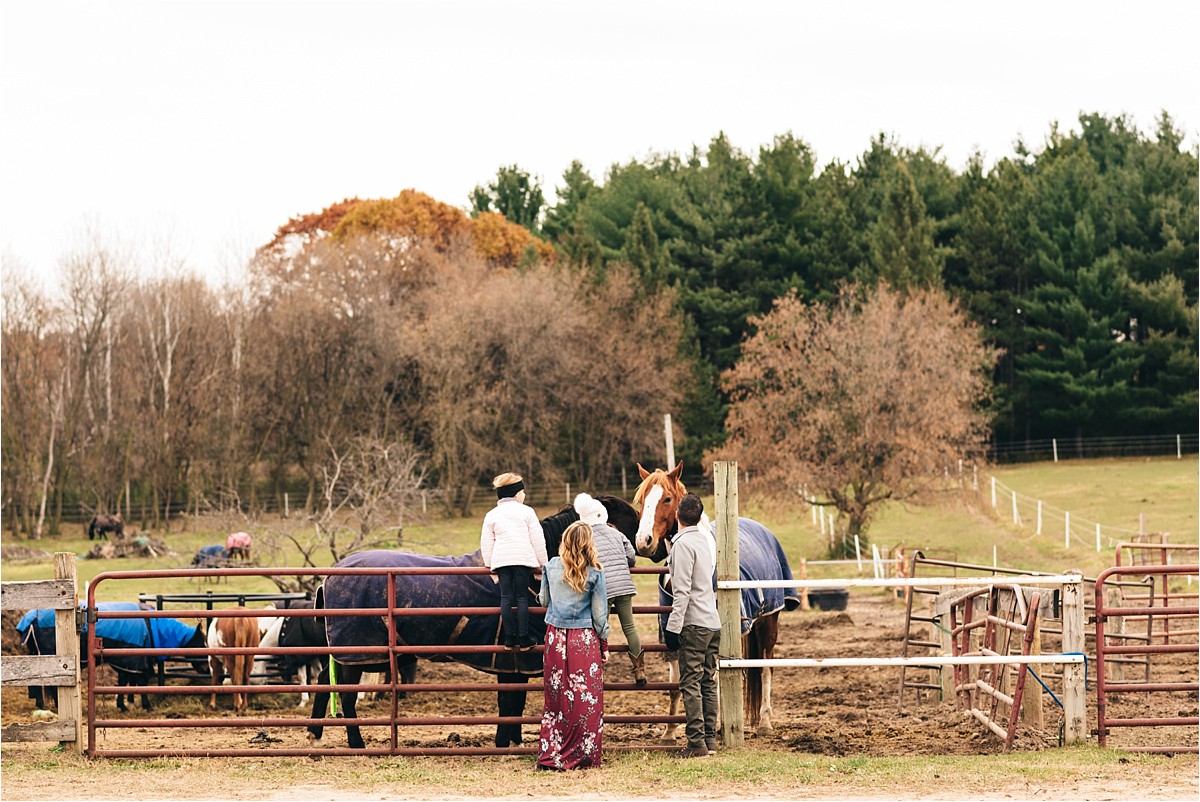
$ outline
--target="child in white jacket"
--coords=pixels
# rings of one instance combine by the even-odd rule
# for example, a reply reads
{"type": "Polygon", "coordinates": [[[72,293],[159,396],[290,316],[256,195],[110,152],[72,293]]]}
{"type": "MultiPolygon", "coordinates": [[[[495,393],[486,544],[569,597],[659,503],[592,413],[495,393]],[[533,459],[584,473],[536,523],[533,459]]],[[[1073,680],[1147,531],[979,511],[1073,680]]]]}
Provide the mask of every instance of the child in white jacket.
{"type": "Polygon", "coordinates": [[[503,473],[492,480],[498,499],[497,505],[486,514],[481,531],[481,548],[483,563],[499,577],[501,618],[506,637],[505,644],[508,649],[530,650],[538,644],[529,629],[529,592],[534,570],[543,566],[548,562],[545,538],[540,522],[533,510],[524,504],[525,492],[522,476],[512,473],[503,473]],[[515,620],[512,607],[515,601],[517,609],[515,620]]]}

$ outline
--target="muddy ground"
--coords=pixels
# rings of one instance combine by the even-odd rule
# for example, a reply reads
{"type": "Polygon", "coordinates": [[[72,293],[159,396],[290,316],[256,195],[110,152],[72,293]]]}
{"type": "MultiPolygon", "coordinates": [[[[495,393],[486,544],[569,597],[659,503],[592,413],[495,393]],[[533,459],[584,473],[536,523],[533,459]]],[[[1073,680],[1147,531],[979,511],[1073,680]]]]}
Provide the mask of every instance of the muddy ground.
{"type": "MultiPolygon", "coordinates": [[[[773,683],[773,734],[746,733],[746,747],[838,756],[881,756],[994,754],[1005,750],[1003,741],[947,700],[939,701],[933,691],[919,704],[912,689],[906,693],[904,706],[898,706],[899,669],[892,667],[775,669],[773,683]]],[[[885,595],[852,594],[847,611],[784,613],[776,657],[859,657],[900,655],[904,631],[904,604],[885,595]]],[[[135,728],[101,731],[101,749],[168,748],[185,740],[188,748],[233,748],[249,742],[243,730],[217,729],[174,730],[135,728]]],[[[432,692],[412,695],[401,703],[402,716],[496,714],[492,694],[432,692]]],[[[1110,699],[1109,717],[1168,717],[1196,715],[1197,701],[1195,694],[1131,694],[1110,699]]],[[[402,727],[400,739],[403,746],[491,745],[493,728],[489,726],[402,727]]],[[[1113,729],[1108,742],[1111,746],[1197,744],[1196,727],[1113,729]]],[[[1058,745],[1062,716],[1052,697],[1044,693],[1042,729],[1019,725],[1013,750],[1035,751],[1058,745]]],[[[609,691],[604,706],[608,715],[665,712],[667,694],[662,691],[609,691]]],[[[609,747],[658,744],[663,725],[608,724],[604,736],[609,747]]],[[[232,715],[229,696],[221,698],[221,711],[212,715],[197,697],[161,697],[153,717],[232,715]]],[[[1190,654],[1155,658],[1153,680],[1165,682],[1197,681],[1197,656],[1190,654]]],[[[490,677],[457,664],[421,662],[418,682],[479,682],[490,677]]],[[[1,722],[31,721],[33,709],[22,688],[5,687],[1,722]]],[[[265,717],[292,716],[297,695],[256,696],[250,712],[265,717]]],[[[306,741],[302,728],[271,729],[264,747],[303,747],[306,741]]],[[[629,682],[632,678],[625,654],[614,653],[609,668],[610,681],[629,682]]],[[[667,681],[667,668],[658,655],[648,653],[647,666],[651,681],[667,681]]],[[[359,716],[387,716],[390,703],[382,701],[360,706],[359,716]]],[[[386,746],[388,729],[377,727],[363,731],[369,745],[386,746]]],[[[1088,731],[1095,727],[1095,683],[1088,683],[1088,731]]],[[[136,717],[138,713],[118,714],[111,697],[102,699],[103,717],[136,717]]],[[[324,746],[345,746],[344,732],[331,728],[324,746]]],[[[538,694],[532,693],[525,709],[528,717],[540,714],[538,694]]],[[[525,725],[526,743],[536,740],[536,725],[525,725]]],[[[1050,689],[1061,696],[1058,680],[1046,679],[1050,689]]]]}

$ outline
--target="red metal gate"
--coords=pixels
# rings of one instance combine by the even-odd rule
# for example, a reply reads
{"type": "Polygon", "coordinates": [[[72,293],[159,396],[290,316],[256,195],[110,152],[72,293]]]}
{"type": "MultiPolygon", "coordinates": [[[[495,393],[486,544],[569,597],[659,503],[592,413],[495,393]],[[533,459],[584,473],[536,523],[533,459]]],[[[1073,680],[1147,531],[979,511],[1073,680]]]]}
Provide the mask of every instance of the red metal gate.
{"type": "MultiPolygon", "coordinates": [[[[503,652],[504,646],[409,646],[396,643],[395,617],[499,613],[499,608],[396,608],[393,582],[398,575],[488,574],[486,567],[443,568],[237,568],[160,571],[104,572],[89,585],[87,604],[94,618],[174,618],[197,619],[274,616],[325,617],[332,615],[383,617],[389,629],[389,647],[350,646],[311,648],[282,647],[171,649],[104,649],[95,639],[95,626],[88,627],[87,728],[87,754],[91,757],[215,756],[265,756],[468,755],[535,754],[535,747],[399,747],[398,727],[415,725],[538,724],[541,716],[475,716],[407,717],[399,715],[398,694],[428,692],[495,692],[505,690],[540,692],[543,688],[539,679],[526,683],[399,683],[395,660],[399,654],[438,655],[503,652]],[[391,665],[391,681],[385,684],[281,685],[188,685],[138,686],[135,690],[156,696],[209,694],[383,691],[392,694],[389,717],[334,718],[284,717],[191,718],[99,718],[97,698],[131,690],[129,686],[97,686],[97,664],[106,653],[133,656],[205,657],[212,655],[384,654],[391,665]],[[104,582],[178,577],[279,576],[327,576],[340,574],[387,575],[389,607],[348,610],[205,609],[95,612],[96,589],[104,582]],[[97,730],[135,728],[162,729],[307,727],[312,724],[338,728],[349,725],[390,727],[388,748],[310,748],[198,749],[176,748],[142,749],[103,749],[97,744],[97,730]]],[[[606,724],[683,723],[684,716],[652,715],[605,715],[606,724]]],[[[678,683],[604,683],[605,691],[676,691],[678,683]]],[[[605,747],[615,751],[668,749],[672,747],[655,743],[629,747],[605,747]]],[[[656,614],[670,609],[656,606],[634,606],[636,614],[656,614]]],[[[662,567],[636,567],[633,573],[663,574],[662,567]]],[[[665,646],[645,643],[644,651],[664,651],[665,646]]],[[[627,651],[627,646],[611,645],[612,652],[627,651]]]]}
{"type": "MultiPolygon", "coordinates": [[[[1120,682],[1106,679],[1105,663],[1112,655],[1144,655],[1151,659],[1159,655],[1190,654],[1192,659],[1187,662],[1192,677],[1197,677],[1197,645],[1193,628],[1191,642],[1180,643],[1181,631],[1172,631],[1166,623],[1170,618],[1186,618],[1194,624],[1200,609],[1196,606],[1167,606],[1171,594],[1164,594],[1162,606],[1154,605],[1154,596],[1149,597],[1150,605],[1111,607],[1104,604],[1104,585],[1108,579],[1133,575],[1161,576],[1165,586],[1171,575],[1198,575],[1200,566],[1141,565],[1109,568],[1097,578],[1095,592],[1097,679],[1097,733],[1100,746],[1106,746],[1110,728],[1153,727],[1189,727],[1193,739],[1200,719],[1195,713],[1197,694],[1200,690],[1200,677],[1186,682],[1170,681],[1153,681],[1164,667],[1152,662],[1144,680],[1137,682],[1120,682]],[[1116,717],[1109,714],[1110,696],[1129,693],[1140,694],[1163,693],[1188,693],[1184,714],[1172,717],[1116,717]],[[1165,632],[1170,632],[1174,642],[1158,644],[1148,642],[1138,645],[1126,645],[1124,640],[1119,641],[1120,645],[1108,645],[1105,630],[1111,619],[1133,617],[1163,619],[1165,632]]],[[[1182,745],[1117,747],[1133,751],[1167,753],[1198,752],[1197,743],[1182,745]]]]}

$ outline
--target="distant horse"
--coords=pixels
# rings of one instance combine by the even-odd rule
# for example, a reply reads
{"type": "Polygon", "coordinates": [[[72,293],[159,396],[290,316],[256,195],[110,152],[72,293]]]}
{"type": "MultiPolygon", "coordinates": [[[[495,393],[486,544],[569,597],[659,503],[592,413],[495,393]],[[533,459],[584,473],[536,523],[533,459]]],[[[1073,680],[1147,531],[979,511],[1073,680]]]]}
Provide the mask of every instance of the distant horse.
{"type": "Polygon", "coordinates": [[[108,540],[107,532],[113,532],[119,537],[124,534],[124,522],[120,514],[98,514],[91,519],[87,528],[88,539],[92,540],[98,537],[108,540]]]}
{"type": "MultiPolygon", "coordinates": [[[[638,553],[660,562],[666,555],[666,542],[678,529],[677,512],[680,499],[688,492],[680,479],[684,463],[680,462],[670,472],[660,469],[651,472],[637,465],[642,481],[635,493],[634,503],[641,506],[640,525],[634,541],[638,553]]],[[[744,589],[741,594],[740,613],[744,656],[748,659],[772,659],[779,633],[778,614],[783,609],[794,610],[800,606],[800,599],[794,589],[744,589]]],[[[788,560],[775,536],[762,524],[747,518],[738,518],[739,575],[742,581],[767,580],[791,580],[792,576],[788,560]]],[[[745,707],[749,717],[749,725],[761,735],[771,735],[771,668],[752,668],[746,670],[745,707]]],[[[668,577],[660,579],[660,605],[670,606],[672,599],[668,577]]],[[[679,677],[678,659],[668,657],[668,669],[670,677],[679,677]]],[[[708,531],[715,565],[716,547],[706,516],[700,528],[708,531]]],[[[670,714],[675,715],[678,708],[679,692],[670,693],[670,714]]],[[[676,725],[667,725],[663,739],[673,739],[676,725]]],[[[668,617],[660,614],[660,635],[668,617]]]]}
{"type": "Polygon", "coordinates": [[[225,567],[229,564],[230,556],[228,549],[224,546],[219,544],[213,544],[199,548],[193,558],[191,565],[196,568],[214,568],[225,567]]]}
{"type": "MultiPolygon", "coordinates": [[[[172,618],[123,619],[101,618],[96,623],[96,633],[103,649],[138,648],[204,648],[203,627],[191,626],[172,618]]],[[[41,609],[28,612],[16,626],[29,654],[54,655],[56,650],[54,610],[41,609]]],[[[103,662],[115,669],[119,686],[148,686],[156,666],[155,657],[121,655],[118,651],[103,655],[103,662]]],[[[153,608],[132,602],[99,602],[96,609],[102,612],[144,610],[153,608]]],[[[39,709],[45,709],[44,695],[41,686],[30,686],[30,695],[39,709]]],[[[80,636],[81,666],[87,666],[86,616],[83,616],[85,630],[80,636]]],[[[133,702],[133,694],[117,694],[117,708],[123,712],[127,710],[125,702],[126,696],[133,702]]],[[[142,694],[142,707],[146,710],[153,709],[148,695],[142,694]]],[[[166,655],[156,658],[161,661],[168,659],[166,655]]]]}
{"type": "MultiPolygon", "coordinates": [[[[492,576],[482,575],[396,575],[394,605],[398,607],[499,607],[500,591],[492,576]]],[[[505,643],[498,611],[488,614],[394,617],[398,643],[409,645],[463,645],[496,646],[505,643]]],[[[317,594],[317,608],[334,609],[378,608],[388,606],[386,576],[333,575],[327,578],[317,594]]],[[[495,674],[500,683],[522,683],[543,673],[541,650],[505,651],[467,654],[421,655],[433,661],[456,660],[485,673],[495,674]]],[[[353,554],[338,562],[336,567],[407,567],[418,568],[483,567],[480,551],[458,557],[440,557],[397,551],[367,551],[353,554]]],[[[329,646],[388,646],[386,618],[331,616],[326,617],[326,632],[329,646]]],[[[365,654],[340,654],[332,659],[337,668],[339,684],[358,684],[364,671],[388,671],[387,655],[365,654]]],[[[549,556],[556,556],[566,527],[579,518],[573,508],[569,506],[541,521],[549,556]]],[[[610,523],[632,538],[636,531],[638,515],[626,501],[609,495],[597,497],[609,511],[610,523]]],[[[521,716],[524,712],[527,691],[498,691],[499,716],[521,716]]],[[[494,744],[504,747],[522,742],[521,724],[499,724],[494,744]]],[[[356,718],[356,696],[352,693],[339,693],[345,718],[356,718]]],[[[313,719],[325,717],[329,693],[314,693],[313,719]]],[[[544,638],[545,624],[542,615],[530,614],[530,630],[539,641],[544,638]]],[[[365,746],[359,727],[347,725],[349,747],[359,749],[365,746]]],[[[397,655],[397,664],[402,668],[415,662],[415,655],[397,655]]],[[[323,726],[309,726],[310,739],[320,740],[323,726]]],[[[318,683],[330,684],[329,664],[324,665],[318,683]]]]}
{"type": "MultiPolygon", "coordinates": [[[[207,644],[208,648],[256,648],[260,642],[260,632],[257,618],[250,617],[214,619],[208,633],[207,644]]],[[[209,661],[213,686],[220,684],[225,674],[229,674],[233,686],[249,685],[250,670],[255,658],[250,654],[231,655],[209,655],[209,661]]],[[[234,692],[233,708],[236,713],[244,712],[248,706],[248,693],[234,692]]],[[[210,708],[217,709],[217,695],[215,691],[211,695],[210,708]]],[[[232,609],[247,609],[240,605],[232,609]]]]}
{"type": "Polygon", "coordinates": [[[231,560],[237,560],[248,561],[250,557],[252,542],[252,536],[245,532],[236,532],[230,534],[227,538],[225,546],[228,552],[228,558],[231,560]]]}

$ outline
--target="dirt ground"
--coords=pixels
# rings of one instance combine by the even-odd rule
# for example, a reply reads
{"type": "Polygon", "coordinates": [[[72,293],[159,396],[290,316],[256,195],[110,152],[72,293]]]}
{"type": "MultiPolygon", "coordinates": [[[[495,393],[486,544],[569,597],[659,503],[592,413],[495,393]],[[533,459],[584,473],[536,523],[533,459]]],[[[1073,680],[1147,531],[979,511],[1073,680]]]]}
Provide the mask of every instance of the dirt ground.
{"type": "MultiPolygon", "coordinates": [[[[1005,752],[1002,740],[948,702],[931,699],[917,705],[910,691],[902,708],[897,708],[898,668],[784,668],[775,670],[773,684],[774,734],[760,735],[747,731],[746,749],[788,754],[851,757],[990,755],[1005,752]]],[[[845,612],[798,612],[784,614],[777,657],[836,657],[899,656],[903,637],[904,611],[902,603],[882,595],[853,594],[845,612]]],[[[179,730],[132,728],[103,731],[99,743],[102,749],[167,748],[185,743],[191,749],[261,746],[265,749],[307,746],[302,729],[273,728],[266,735],[280,740],[261,743],[258,729],[207,729],[179,730]]],[[[1077,783],[1057,793],[1060,798],[1128,799],[1195,798],[1196,789],[1196,755],[1175,757],[1169,778],[1134,765],[1092,788],[1077,783]]],[[[429,693],[413,695],[401,702],[402,715],[494,714],[494,696],[477,693],[429,693]]],[[[1110,716],[1196,716],[1197,694],[1145,694],[1111,701],[1110,716]]],[[[492,726],[403,727],[399,738],[402,746],[492,745],[492,726]]],[[[1109,746],[1197,743],[1196,727],[1170,729],[1142,728],[1114,731],[1109,746]]],[[[1013,751],[1037,752],[1058,746],[1060,714],[1047,696],[1043,729],[1019,728],[1013,751]]],[[[666,692],[607,692],[605,715],[658,713],[665,710],[666,692]]],[[[606,747],[658,744],[662,725],[605,724],[606,747]]],[[[421,662],[418,682],[477,682],[486,676],[458,665],[421,662]]],[[[847,794],[827,787],[824,798],[956,798],[928,796],[929,789],[917,784],[910,788],[860,788],[847,794]]],[[[1161,661],[1154,666],[1156,681],[1197,681],[1197,656],[1192,654],[1161,661]]],[[[32,709],[21,688],[4,688],[2,722],[31,721],[32,709]]],[[[182,773],[176,786],[155,787],[154,797],[185,798],[213,780],[182,773]]],[[[295,695],[256,698],[251,712],[265,717],[291,715],[295,695]]],[[[203,716],[207,711],[191,696],[161,704],[154,717],[203,716]]],[[[621,683],[632,680],[624,654],[613,654],[610,678],[621,683]]],[[[145,789],[129,788],[124,794],[96,789],[79,798],[139,798],[145,789]]],[[[654,654],[647,661],[651,681],[667,681],[665,664],[654,654]]],[[[365,728],[367,746],[387,746],[387,728],[365,728]]],[[[345,731],[327,730],[324,746],[345,746],[345,731]]],[[[360,707],[359,715],[387,715],[387,701],[360,707]]],[[[1089,682],[1088,697],[1089,730],[1095,726],[1095,692],[1089,682]]],[[[1043,789],[1001,794],[996,797],[1056,796],[1043,789]]],[[[5,745],[5,761],[22,759],[20,750],[34,747],[5,745]]],[[[961,787],[966,797],[991,798],[988,788],[961,787]]],[[[294,785],[279,798],[307,799],[302,785],[294,785]]],[[[538,694],[531,694],[525,715],[538,715],[538,694]]],[[[765,786],[751,789],[750,796],[773,797],[777,793],[765,786]]],[[[525,725],[526,745],[536,742],[536,725],[525,725]]],[[[104,699],[105,716],[118,716],[110,699],[104,699]]],[[[5,778],[2,795],[8,799],[15,790],[5,778]]],[[[203,775],[204,759],[186,762],[203,775]]],[[[24,787],[18,798],[54,798],[33,796],[24,787]]]]}

